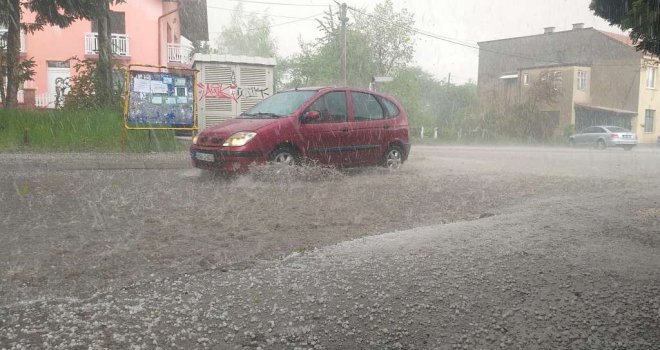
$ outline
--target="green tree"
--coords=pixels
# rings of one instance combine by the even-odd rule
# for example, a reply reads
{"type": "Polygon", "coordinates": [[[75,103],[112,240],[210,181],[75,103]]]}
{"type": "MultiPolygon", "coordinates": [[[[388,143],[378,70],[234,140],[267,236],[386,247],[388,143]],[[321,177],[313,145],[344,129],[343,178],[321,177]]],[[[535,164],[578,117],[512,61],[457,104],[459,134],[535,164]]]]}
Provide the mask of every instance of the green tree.
{"type": "MultiPolygon", "coordinates": [[[[88,19],[86,20],[96,21],[98,28],[98,38],[99,58],[95,73],[97,77],[97,84],[95,92],[98,96],[99,107],[104,108],[113,108],[118,103],[114,89],[114,85],[111,36],[112,30],[110,23],[110,6],[115,4],[124,3],[126,0],[60,0],[65,2],[61,5],[65,12],[72,14],[77,18],[88,19]]],[[[35,1],[47,2],[49,0],[32,0],[35,1]]]]}
{"type": "MultiPolygon", "coordinates": [[[[326,36],[311,43],[300,42],[301,52],[287,60],[288,67],[281,67],[287,71],[288,78],[286,84],[290,87],[339,84],[344,79],[340,76],[341,68],[341,40],[338,31],[328,31],[326,36]]],[[[370,47],[364,35],[350,28],[347,32],[347,45],[352,48],[347,52],[347,84],[353,86],[367,86],[372,76],[376,73],[376,69],[371,60],[366,58],[370,57],[370,47]]]]}
{"type": "Polygon", "coordinates": [[[63,28],[68,26],[74,21],[82,18],[99,21],[99,60],[98,71],[101,81],[98,92],[102,96],[101,101],[109,105],[113,104],[112,77],[111,44],[109,22],[109,8],[111,4],[121,3],[126,0],[0,0],[0,24],[7,27],[6,49],[4,73],[7,77],[7,89],[4,104],[5,108],[14,108],[17,103],[17,93],[21,80],[26,77],[25,64],[21,64],[20,55],[20,30],[31,32],[43,29],[47,24],[63,28]],[[23,23],[22,18],[24,9],[35,14],[35,23],[23,23]]]}
{"type": "Polygon", "coordinates": [[[24,0],[0,0],[0,24],[8,29],[4,39],[6,45],[3,51],[1,76],[6,76],[7,89],[2,91],[3,104],[5,108],[14,108],[17,103],[17,96],[20,83],[32,77],[34,63],[26,63],[20,59],[20,31],[27,31],[31,32],[42,29],[46,25],[54,25],[66,28],[77,17],[62,6],[66,0],[24,0]],[[34,23],[27,24],[22,22],[23,9],[28,9],[36,14],[34,23]]]}
{"type": "Polygon", "coordinates": [[[639,50],[647,51],[656,54],[660,54],[660,0],[591,0],[590,8],[596,15],[605,19],[611,24],[619,27],[625,31],[630,31],[629,35],[639,50]]]}
{"type": "MultiPolygon", "coordinates": [[[[64,101],[63,108],[70,110],[116,109],[121,107],[122,103],[114,103],[111,105],[104,105],[101,99],[106,97],[96,92],[100,90],[100,76],[97,74],[98,70],[99,61],[92,59],[79,60],[78,58],[74,57],[69,60],[74,62],[75,75],[71,77],[70,84],[70,91],[64,101]]],[[[126,67],[122,65],[117,61],[114,61],[112,70],[118,74],[113,74],[112,93],[115,95],[111,98],[116,102],[123,101],[123,95],[125,86],[124,75],[126,72],[126,67]]]]}
{"type": "MultiPolygon", "coordinates": [[[[348,22],[346,37],[347,55],[347,81],[349,85],[366,87],[374,75],[396,75],[397,71],[406,67],[412,59],[414,51],[413,38],[410,28],[414,23],[413,15],[404,10],[398,13],[394,10],[391,0],[386,0],[376,6],[373,13],[357,9],[351,9],[355,19],[348,22]]],[[[330,7],[324,14],[323,18],[317,20],[322,36],[311,42],[300,42],[301,53],[289,59],[289,85],[297,86],[306,85],[326,85],[339,83],[343,80],[340,67],[343,42],[339,7],[330,7]]]]}
{"type": "Polygon", "coordinates": [[[394,74],[397,69],[406,67],[413,57],[414,51],[414,39],[411,29],[414,24],[414,15],[404,9],[398,12],[394,10],[393,4],[392,0],[385,0],[375,6],[373,13],[367,13],[363,11],[354,11],[356,23],[356,30],[364,35],[370,44],[371,52],[371,58],[377,69],[377,73],[383,75],[389,75],[394,74]]]}
{"type": "Polygon", "coordinates": [[[239,2],[234,9],[234,14],[229,25],[223,27],[219,36],[216,41],[217,51],[222,54],[241,55],[263,57],[275,57],[276,53],[276,43],[271,33],[270,29],[271,23],[268,15],[258,16],[257,14],[244,11],[243,4],[239,2]]]}
{"type": "Polygon", "coordinates": [[[399,69],[393,77],[393,81],[382,85],[379,90],[388,94],[395,96],[400,103],[404,106],[410,120],[411,125],[417,127],[423,126],[428,127],[435,124],[434,118],[431,108],[431,98],[426,98],[427,92],[424,87],[434,83],[433,77],[419,67],[408,67],[399,69]]]}
{"type": "Polygon", "coordinates": [[[434,112],[436,126],[448,133],[452,133],[465,128],[465,121],[476,111],[477,105],[477,88],[475,83],[468,83],[461,85],[450,84],[443,81],[435,84],[427,89],[428,93],[426,97],[430,102],[432,111],[434,112]]]}
{"type": "Polygon", "coordinates": [[[557,100],[561,95],[561,91],[555,87],[554,80],[549,72],[543,72],[538,80],[532,82],[519,103],[506,106],[502,108],[490,111],[490,120],[487,120],[488,125],[484,127],[501,136],[504,136],[518,141],[531,142],[543,142],[549,140],[557,130],[558,124],[557,116],[544,110],[553,109],[556,104],[557,100]]]}

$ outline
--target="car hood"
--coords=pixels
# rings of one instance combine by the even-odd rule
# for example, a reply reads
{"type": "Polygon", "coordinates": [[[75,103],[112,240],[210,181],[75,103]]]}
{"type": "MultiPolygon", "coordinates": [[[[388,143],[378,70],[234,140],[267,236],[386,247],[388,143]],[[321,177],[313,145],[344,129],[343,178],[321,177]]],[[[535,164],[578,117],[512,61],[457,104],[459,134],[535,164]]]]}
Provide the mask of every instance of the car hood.
{"type": "Polygon", "coordinates": [[[228,137],[238,132],[245,131],[256,131],[266,126],[281,122],[281,119],[273,118],[271,119],[230,119],[223,121],[208,128],[202,131],[204,134],[217,135],[217,136],[228,137]]]}

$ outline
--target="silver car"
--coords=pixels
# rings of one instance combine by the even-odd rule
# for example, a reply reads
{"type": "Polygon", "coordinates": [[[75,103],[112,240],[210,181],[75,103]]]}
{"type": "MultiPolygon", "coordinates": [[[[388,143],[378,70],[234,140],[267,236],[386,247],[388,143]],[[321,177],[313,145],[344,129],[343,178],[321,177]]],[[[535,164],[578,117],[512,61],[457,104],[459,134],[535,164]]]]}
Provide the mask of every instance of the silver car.
{"type": "Polygon", "coordinates": [[[600,149],[604,149],[608,147],[621,147],[626,150],[630,150],[637,145],[638,142],[636,134],[624,128],[616,126],[591,126],[593,127],[588,127],[569,137],[569,144],[572,146],[586,146],[595,147],[600,149]]]}

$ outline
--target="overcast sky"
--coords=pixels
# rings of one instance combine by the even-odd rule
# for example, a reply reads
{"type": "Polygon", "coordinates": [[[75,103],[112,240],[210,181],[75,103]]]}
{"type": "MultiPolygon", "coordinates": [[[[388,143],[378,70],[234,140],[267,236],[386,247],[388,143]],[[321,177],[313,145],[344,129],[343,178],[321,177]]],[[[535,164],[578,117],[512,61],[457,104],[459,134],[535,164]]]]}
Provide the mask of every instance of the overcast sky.
{"type": "MultiPolygon", "coordinates": [[[[415,28],[443,37],[454,39],[469,46],[476,46],[477,42],[504,38],[539,34],[543,33],[543,28],[553,26],[559,31],[571,29],[573,23],[585,23],[585,27],[594,27],[598,29],[621,33],[617,28],[610,27],[607,22],[595,16],[588,8],[590,0],[393,0],[395,8],[399,10],[404,8],[415,15],[415,28]]],[[[315,0],[255,0],[251,3],[246,0],[244,4],[246,11],[270,14],[273,26],[272,31],[277,41],[280,55],[289,56],[299,51],[298,38],[308,41],[312,40],[319,35],[314,19],[297,20],[316,15],[326,10],[333,1],[315,0]]],[[[445,79],[451,72],[452,82],[459,83],[477,80],[478,50],[429,37],[416,35],[415,63],[438,78],[445,79]]],[[[209,28],[211,40],[215,38],[233,14],[232,10],[239,0],[207,0],[209,8],[209,28]]],[[[351,7],[372,9],[379,0],[350,0],[345,2],[351,7]]]]}

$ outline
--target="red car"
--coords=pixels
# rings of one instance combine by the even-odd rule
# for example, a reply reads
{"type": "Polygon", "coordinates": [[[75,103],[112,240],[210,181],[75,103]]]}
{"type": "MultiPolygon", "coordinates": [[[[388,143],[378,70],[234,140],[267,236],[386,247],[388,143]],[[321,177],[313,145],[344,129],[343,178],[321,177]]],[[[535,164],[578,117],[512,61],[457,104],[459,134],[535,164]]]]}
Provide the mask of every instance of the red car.
{"type": "Polygon", "coordinates": [[[194,167],[231,173],[247,171],[251,164],[269,162],[297,164],[306,159],[322,164],[340,166],[379,165],[397,169],[407,158],[410,150],[407,115],[401,105],[391,97],[365,90],[349,88],[326,87],[322,88],[306,88],[284,91],[273,95],[236,118],[225,121],[205,129],[194,138],[190,151],[194,167]]]}

